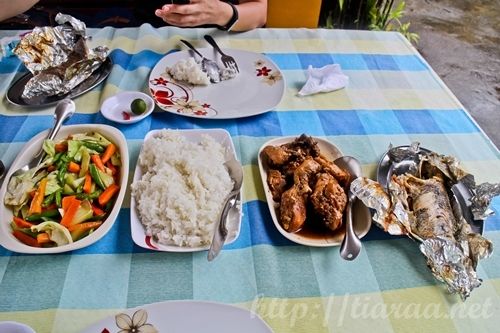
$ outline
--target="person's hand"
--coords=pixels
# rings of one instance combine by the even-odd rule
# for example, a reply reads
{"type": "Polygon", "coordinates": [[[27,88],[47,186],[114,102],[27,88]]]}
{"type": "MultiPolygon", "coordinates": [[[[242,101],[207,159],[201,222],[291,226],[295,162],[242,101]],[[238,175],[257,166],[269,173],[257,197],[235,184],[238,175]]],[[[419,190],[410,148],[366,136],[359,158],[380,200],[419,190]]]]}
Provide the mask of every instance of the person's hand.
{"type": "Polygon", "coordinates": [[[182,5],[169,4],[165,5],[160,9],[155,10],[155,14],[167,23],[171,25],[182,27],[192,27],[209,24],[214,24],[222,26],[226,25],[231,18],[233,13],[231,6],[228,4],[219,0],[191,0],[190,4],[182,5]]]}

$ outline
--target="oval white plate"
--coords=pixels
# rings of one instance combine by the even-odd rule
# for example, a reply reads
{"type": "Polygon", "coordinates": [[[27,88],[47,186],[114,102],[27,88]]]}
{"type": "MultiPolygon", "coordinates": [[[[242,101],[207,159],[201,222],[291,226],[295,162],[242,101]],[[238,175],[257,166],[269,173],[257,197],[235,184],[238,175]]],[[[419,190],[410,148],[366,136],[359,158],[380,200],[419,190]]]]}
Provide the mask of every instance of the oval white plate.
{"type": "Polygon", "coordinates": [[[96,231],[76,242],[58,247],[44,248],[31,247],[22,243],[15,238],[12,234],[10,223],[12,221],[13,213],[11,209],[4,205],[4,199],[10,175],[20,167],[28,163],[31,157],[40,150],[42,144],[47,135],[48,131],[44,131],[38,134],[25,144],[21,151],[12,164],[0,190],[1,205],[0,216],[0,244],[7,249],[19,253],[39,254],[50,253],[58,253],[70,251],[82,248],[90,245],[96,242],[100,239],[110,230],[118,215],[127,187],[129,168],[129,159],[127,143],[125,138],[121,132],[117,129],[108,125],[90,124],[83,125],[62,126],[56,138],[64,138],[71,134],[92,131],[96,131],[103,135],[115,144],[119,149],[122,166],[120,178],[120,190],[116,200],[115,204],[108,217],[96,231]]]}
{"type": "MultiPolygon", "coordinates": [[[[206,86],[194,86],[186,83],[173,81],[166,72],[166,68],[172,66],[179,60],[194,56],[191,51],[181,51],[168,54],[157,63],[150,74],[149,85],[150,91],[157,105],[163,110],[184,116],[213,119],[229,119],[245,117],[263,113],[273,110],[279,103],[284,93],[285,87],[284,77],[279,69],[269,58],[262,54],[246,51],[231,49],[222,49],[225,53],[235,58],[240,71],[235,78],[206,86]]],[[[217,60],[219,65],[223,68],[219,55],[211,48],[199,48],[200,53],[209,59],[217,60]]]]}
{"type": "MultiPolygon", "coordinates": [[[[146,236],[143,225],[141,223],[136,208],[135,196],[131,195],[131,232],[134,243],[141,247],[152,250],[170,252],[191,252],[207,250],[210,246],[196,247],[183,247],[171,245],[158,244],[152,237],[146,236]]],[[[172,130],[180,133],[190,141],[199,142],[203,135],[209,135],[226,148],[228,153],[236,156],[235,149],[229,133],[225,130],[221,129],[196,129],[192,130],[172,130]]],[[[240,231],[242,214],[241,208],[241,204],[237,204],[231,209],[228,215],[227,223],[228,235],[224,244],[229,244],[235,241],[239,235],[240,231]]],[[[141,179],[143,173],[138,160],[135,169],[133,181],[137,181],[141,179]]],[[[161,130],[151,130],[145,137],[145,141],[152,137],[161,130]]],[[[238,199],[241,200],[241,194],[238,199]]]]}
{"type": "Polygon", "coordinates": [[[101,114],[107,119],[118,123],[129,124],[136,123],[151,114],[154,108],[154,102],[152,98],[144,93],[136,91],[123,91],[108,98],[104,101],[101,107],[101,114]],[[139,115],[133,114],[130,108],[131,102],[138,98],[141,98],[146,102],[147,108],[143,114],[139,115]],[[124,112],[128,114],[129,119],[125,119],[124,112]]]}
{"type": "MultiPolygon", "coordinates": [[[[294,136],[280,137],[269,141],[264,144],[259,151],[258,156],[258,161],[261,178],[269,210],[275,226],[282,235],[293,242],[304,245],[318,247],[327,247],[340,245],[344,237],[344,230],[325,235],[321,237],[314,235],[301,234],[300,232],[294,233],[287,232],[281,225],[278,218],[279,214],[279,204],[273,200],[271,192],[267,183],[267,172],[268,168],[267,164],[261,157],[263,148],[269,145],[277,146],[294,141],[298,137],[294,136]]],[[[354,229],[359,238],[364,237],[368,232],[371,226],[372,219],[369,209],[357,199],[353,207],[354,229]]],[[[320,138],[314,137],[313,139],[317,142],[321,152],[326,158],[332,161],[339,157],[343,156],[342,152],[334,145],[328,141],[320,138]]]]}
{"type": "Polygon", "coordinates": [[[81,333],[112,332],[117,332],[121,329],[116,325],[116,318],[125,319],[136,324],[140,317],[144,320],[144,325],[152,325],[158,332],[179,333],[232,333],[236,332],[241,333],[272,333],[272,329],[256,314],[244,309],[230,305],[212,302],[196,301],[167,301],[165,302],[155,303],[127,310],[122,313],[107,318],[83,330],[81,333]]]}

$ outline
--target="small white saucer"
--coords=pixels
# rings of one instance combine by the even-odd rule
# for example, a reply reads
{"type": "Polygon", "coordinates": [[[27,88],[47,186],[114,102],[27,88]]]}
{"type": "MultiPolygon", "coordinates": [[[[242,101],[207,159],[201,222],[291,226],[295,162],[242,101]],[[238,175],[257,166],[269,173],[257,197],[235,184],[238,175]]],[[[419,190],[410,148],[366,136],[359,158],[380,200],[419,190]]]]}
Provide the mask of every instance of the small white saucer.
{"type": "Polygon", "coordinates": [[[106,99],[101,106],[101,114],[107,119],[119,123],[128,124],[135,123],[143,119],[152,113],[155,104],[152,98],[144,93],[135,91],[123,91],[106,99]],[[130,106],[133,100],[138,98],[141,98],[146,102],[147,108],[145,112],[140,115],[134,115],[130,109],[130,106]]]}
{"type": "Polygon", "coordinates": [[[18,322],[10,321],[2,321],[4,322],[0,322],[0,332],[11,333],[36,333],[32,328],[24,324],[18,322]]]}

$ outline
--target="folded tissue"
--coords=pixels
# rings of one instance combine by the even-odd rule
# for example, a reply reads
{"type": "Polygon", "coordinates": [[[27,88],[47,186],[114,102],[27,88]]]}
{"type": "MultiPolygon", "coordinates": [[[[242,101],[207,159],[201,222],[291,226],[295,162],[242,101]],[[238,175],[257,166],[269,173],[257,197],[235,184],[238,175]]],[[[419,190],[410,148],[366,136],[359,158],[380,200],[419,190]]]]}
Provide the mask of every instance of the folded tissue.
{"type": "Polygon", "coordinates": [[[343,73],[339,64],[331,64],[320,68],[313,68],[310,64],[307,70],[307,80],[303,87],[298,93],[299,96],[305,96],[321,92],[328,92],[344,88],[348,83],[349,78],[345,75],[343,73]]]}

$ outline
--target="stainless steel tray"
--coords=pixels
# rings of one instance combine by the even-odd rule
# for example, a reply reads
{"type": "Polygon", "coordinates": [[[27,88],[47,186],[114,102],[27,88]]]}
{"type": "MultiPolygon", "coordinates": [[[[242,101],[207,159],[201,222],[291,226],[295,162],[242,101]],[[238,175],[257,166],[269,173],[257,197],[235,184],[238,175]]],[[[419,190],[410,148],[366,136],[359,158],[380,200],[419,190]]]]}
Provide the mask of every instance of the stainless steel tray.
{"type": "Polygon", "coordinates": [[[46,96],[42,96],[26,100],[21,97],[26,84],[33,76],[30,72],[17,80],[9,89],[6,95],[7,101],[17,106],[32,108],[38,108],[53,105],[65,98],[75,98],[87,92],[105,80],[112,70],[113,65],[112,60],[108,57],[105,62],[84,81],[77,86],[70,92],[64,95],[46,96]]]}

